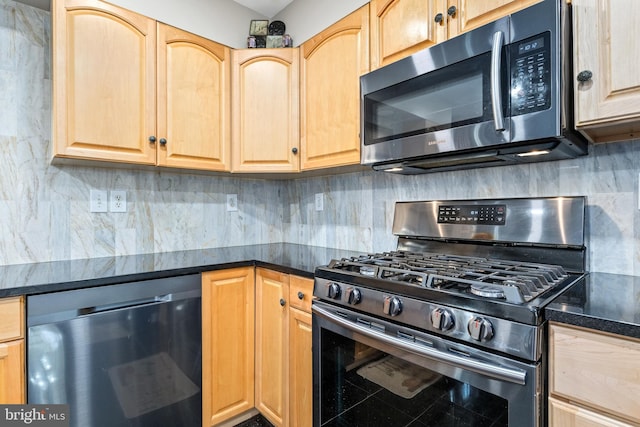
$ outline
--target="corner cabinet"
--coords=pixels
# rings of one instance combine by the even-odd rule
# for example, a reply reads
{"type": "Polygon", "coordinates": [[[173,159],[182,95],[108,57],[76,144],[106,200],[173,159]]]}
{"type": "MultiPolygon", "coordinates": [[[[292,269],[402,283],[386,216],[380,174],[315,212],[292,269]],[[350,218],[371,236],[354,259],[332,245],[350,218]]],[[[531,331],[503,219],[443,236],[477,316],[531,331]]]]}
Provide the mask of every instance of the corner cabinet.
{"type": "Polygon", "coordinates": [[[26,404],[25,364],[24,315],[24,305],[21,297],[0,299],[0,404],[26,404]]]}
{"type": "Polygon", "coordinates": [[[551,323],[549,327],[550,332],[549,357],[549,427],[586,427],[603,426],[620,427],[640,425],[640,406],[638,402],[640,391],[640,340],[610,334],[602,333],[587,329],[551,323]]]}
{"type": "Polygon", "coordinates": [[[218,424],[254,408],[254,315],[255,299],[253,267],[239,268],[202,273],[202,388],[203,426],[210,426],[218,424]]]}
{"type": "Polygon", "coordinates": [[[229,170],[230,94],[230,52],[228,48],[180,30],[159,23],[149,18],[98,0],[52,0],[53,29],[53,153],[54,157],[215,170],[229,170]]]}
{"type": "Polygon", "coordinates": [[[298,47],[285,49],[242,49],[232,51],[232,75],[234,83],[232,90],[232,172],[296,172],[300,170],[299,153],[300,136],[299,123],[299,56],[298,47]]]}
{"type": "Polygon", "coordinates": [[[543,0],[489,0],[485,1],[469,0],[372,0],[370,4],[371,10],[371,63],[372,69],[378,68],[465,32],[491,22],[499,18],[542,1],[543,0]]]}
{"type": "Polygon", "coordinates": [[[331,26],[301,45],[300,49],[301,73],[301,170],[307,170],[360,163],[360,92],[359,77],[369,71],[369,5],[367,4],[331,26]]]}
{"type": "Polygon", "coordinates": [[[636,0],[573,0],[574,49],[575,119],[577,128],[593,141],[600,142],[634,139],[640,135],[640,74],[638,70],[638,59],[640,55],[640,29],[638,25],[640,18],[640,3],[636,0]]]}

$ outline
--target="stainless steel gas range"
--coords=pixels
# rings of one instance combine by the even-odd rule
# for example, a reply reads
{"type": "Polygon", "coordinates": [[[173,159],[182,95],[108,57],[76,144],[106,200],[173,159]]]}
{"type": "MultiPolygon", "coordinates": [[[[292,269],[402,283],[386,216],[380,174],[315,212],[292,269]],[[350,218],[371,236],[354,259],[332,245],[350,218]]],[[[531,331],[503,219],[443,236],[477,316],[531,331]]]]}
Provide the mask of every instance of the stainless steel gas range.
{"type": "Polygon", "coordinates": [[[544,307],[558,295],[585,277],[585,199],[581,197],[427,201],[396,203],[393,228],[399,242],[395,251],[332,260],[328,265],[316,268],[313,310],[314,403],[314,426],[439,426],[450,425],[479,426],[540,427],[545,424],[546,364],[545,350],[546,334],[544,307]]]}

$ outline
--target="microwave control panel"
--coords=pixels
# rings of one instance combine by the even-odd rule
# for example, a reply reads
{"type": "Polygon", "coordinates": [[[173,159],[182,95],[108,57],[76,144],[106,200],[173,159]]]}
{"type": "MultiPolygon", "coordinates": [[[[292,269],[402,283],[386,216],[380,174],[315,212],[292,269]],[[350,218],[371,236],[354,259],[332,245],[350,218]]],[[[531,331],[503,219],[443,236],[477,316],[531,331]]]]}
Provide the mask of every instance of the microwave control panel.
{"type": "Polygon", "coordinates": [[[551,105],[551,86],[550,34],[546,32],[510,45],[511,95],[511,116],[515,116],[548,109],[551,105]]]}
{"type": "Polygon", "coordinates": [[[505,225],[506,221],[506,205],[499,205],[442,205],[438,206],[438,224],[455,224],[478,225],[505,225]]]}

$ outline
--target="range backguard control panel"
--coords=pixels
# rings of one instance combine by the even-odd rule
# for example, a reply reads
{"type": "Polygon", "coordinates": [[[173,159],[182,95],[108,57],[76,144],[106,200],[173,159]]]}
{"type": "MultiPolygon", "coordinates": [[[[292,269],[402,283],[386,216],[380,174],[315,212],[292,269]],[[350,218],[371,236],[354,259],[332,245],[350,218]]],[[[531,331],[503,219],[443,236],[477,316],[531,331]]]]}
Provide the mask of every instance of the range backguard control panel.
{"type": "Polygon", "coordinates": [[[438,224],[455,224],[478,225],[505,225],[506,221],[506,205],[440,205],[438,208],[438,224]]]}

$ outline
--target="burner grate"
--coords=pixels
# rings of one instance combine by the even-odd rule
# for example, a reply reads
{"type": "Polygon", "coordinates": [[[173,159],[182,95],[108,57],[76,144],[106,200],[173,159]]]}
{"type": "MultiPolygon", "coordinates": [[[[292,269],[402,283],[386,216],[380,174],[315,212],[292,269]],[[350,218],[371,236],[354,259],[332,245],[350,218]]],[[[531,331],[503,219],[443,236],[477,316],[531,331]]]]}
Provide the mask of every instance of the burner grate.
{"type": "Polygon", "coordinates": [[[435,289],[447,292],[471,294],[481,298],[499,299],[516,304],[524,304],[565,280],[569,276],[561,266],[485,258],[454,255],[398,251],[372,254],[332,261],[329,268],[356,273],[363,276],[398,282],[409,285],[435,289]]]}

